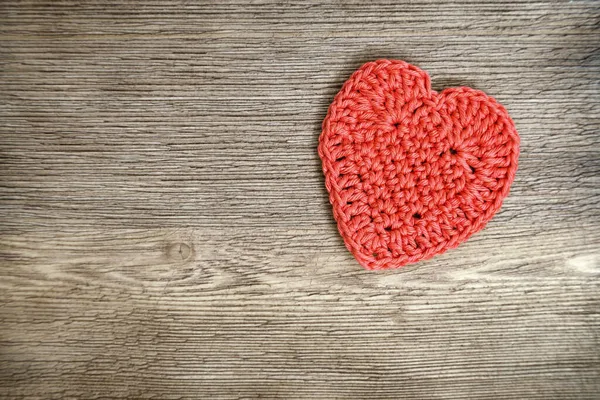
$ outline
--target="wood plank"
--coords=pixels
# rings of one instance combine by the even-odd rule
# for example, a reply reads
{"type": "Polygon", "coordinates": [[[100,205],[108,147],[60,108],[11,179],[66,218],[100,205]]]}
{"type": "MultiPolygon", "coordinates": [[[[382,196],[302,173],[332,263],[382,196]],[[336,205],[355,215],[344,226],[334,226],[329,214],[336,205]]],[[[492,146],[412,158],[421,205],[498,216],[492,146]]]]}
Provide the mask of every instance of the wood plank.
{"type": "Polygon", "coordinates": [[[177,2],[54,2],[6,0],[0,8],[0,398],[373,398],[588,399],[600,397],[600,110],[599,3],[591,1],[452,1],[290,3],[273,1],[177,2]],[[345,79],[364,62],[383,57],[405,59],[431,72],[434,90],[465,84],[485,91],[508,107],[522,138],[522,153],[516,181],[502,209],[486,228],[456,250],[398,271],[365,272],[345,249],[331,215],[315,145],[327,107],[345,79]]]}

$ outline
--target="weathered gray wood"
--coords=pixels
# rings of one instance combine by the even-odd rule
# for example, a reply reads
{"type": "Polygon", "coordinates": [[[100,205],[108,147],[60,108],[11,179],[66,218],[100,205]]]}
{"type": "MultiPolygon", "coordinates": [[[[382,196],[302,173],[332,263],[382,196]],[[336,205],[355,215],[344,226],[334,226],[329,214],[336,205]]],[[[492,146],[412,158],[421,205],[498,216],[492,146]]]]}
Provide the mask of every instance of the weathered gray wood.
{"type": "Polygon", "coordinates": [[[384,1],[286,4],[267,0],[258,2],[88,2],[2,1],[0,10],[0,398],[374,398],[378,399],[467,398],[596,398],[600,396],[600,30],[600,4],[592,1],[535,2],[523,1],[482,2],[417,0],[400,4],[384,1]],[[435,89],[467,84],[492,94],[510,110],[523,140],[520,168],[509,199],[487,228],[457,249],[429,261],[395,271],[373,273],[362,270],[345,249],[333,222],[315,149],[327,106],[345,79],[364,62],[383,57],[404,59],[430,71],[435,89]]]}

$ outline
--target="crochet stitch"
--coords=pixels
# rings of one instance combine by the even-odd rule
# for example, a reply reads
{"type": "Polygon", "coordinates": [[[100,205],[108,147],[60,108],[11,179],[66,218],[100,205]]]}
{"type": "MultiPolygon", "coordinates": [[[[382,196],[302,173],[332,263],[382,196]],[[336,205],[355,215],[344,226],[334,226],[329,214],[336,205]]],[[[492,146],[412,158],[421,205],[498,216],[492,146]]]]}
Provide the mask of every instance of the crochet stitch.
{"type": "Polygon", "coordinates": [[[466,87],[450,88],[438,93],[431,89],[429,75],[424,71],[403,61],[379,60],[365,64],[350,77],[332,103],[323,124],[318,147],[334,217],[347,247],[362,266],[368,269],[396,268],[435,256],[455,247],[483,228],[498,210],[508,193],[516,172],[519,150],[519,137],[513,122],[505,108],[483,92],[466,87]]]}

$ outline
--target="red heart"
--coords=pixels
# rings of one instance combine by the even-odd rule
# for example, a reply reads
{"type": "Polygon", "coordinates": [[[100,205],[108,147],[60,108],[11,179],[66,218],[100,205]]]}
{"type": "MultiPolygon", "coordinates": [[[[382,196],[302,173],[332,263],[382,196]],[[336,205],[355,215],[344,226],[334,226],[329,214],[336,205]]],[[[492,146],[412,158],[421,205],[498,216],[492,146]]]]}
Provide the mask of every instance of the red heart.
{"type": "Polygon", "coordinates": [[[395,268],[432,257],[456,247],[485,226],[501,206],[516,173],[519,150],[519,137],[513,122],[504,107],[483,92],[466,87],[450,88],[438,93],[431,90],[429,77],[426,72],[403,61],[379,60],[364,65],[351,76],[336,96],[323,123],[323,130],[319,140],[319,150],[334,216],[346,245],[361,265],[368,269],[395,268]]]}

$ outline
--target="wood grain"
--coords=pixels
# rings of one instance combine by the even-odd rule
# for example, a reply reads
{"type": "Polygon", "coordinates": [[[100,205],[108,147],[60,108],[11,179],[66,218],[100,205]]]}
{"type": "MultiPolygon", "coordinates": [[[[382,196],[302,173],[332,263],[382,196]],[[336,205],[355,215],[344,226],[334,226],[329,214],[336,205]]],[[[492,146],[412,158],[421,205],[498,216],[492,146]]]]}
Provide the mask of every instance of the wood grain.
{"type": "Polygon", "coordinates": [[[300,2],[260,1],[256,2],[95,1],[2,1],[0,9],[0,397],[10,399],[206,398],[539,399],[592,399],[600,396],[600,4],[593,1],[520,1],[300,2]],[[328,105],[345,79],[364,62],[379,58],[404,59],[430,72],[435,90],[463,84],[484,90],[502,102],[513,116],[522,139],[521,165],[510,196],[489,226],[456,250],[402,270],[373,273],[362,270],[345,249],[333,221],[315,146],[328,105]]]}

